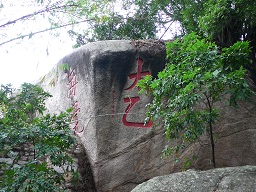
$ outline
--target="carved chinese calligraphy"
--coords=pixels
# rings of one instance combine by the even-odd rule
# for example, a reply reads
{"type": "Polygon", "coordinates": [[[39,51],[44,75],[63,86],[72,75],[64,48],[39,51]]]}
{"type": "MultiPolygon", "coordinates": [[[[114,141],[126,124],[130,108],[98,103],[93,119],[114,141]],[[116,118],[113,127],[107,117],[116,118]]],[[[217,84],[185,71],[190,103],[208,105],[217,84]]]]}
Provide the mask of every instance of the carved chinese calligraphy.
{"type": "Polygon", "coordinates": [[[73,106],[74,110],[73,111],[73,115],[74,125],[75,123],[73,130],[74,128],[75,133],[77,132],[81,132],[79,130],[78,124],[79,122],[78,117],[78,113],[80,110],[80,108],[78,106],[78,101],[76,101],[73,106]]]}
{"type": "MultiPolygon", "coordinates": [[[[153,123],[150,119],[150,121],[146,123],[142,122],[130,122],[127,120],[127,116],[128,116],[130,111],[136,103],[138,103],[140,100],[139,96],[135,96],[137,97],[128,97],[124,98],[124,103],[129,103],[125,111],[125,113],[123,116],[122,121],[125,126],[133,127],[146,128],[150,128],[153,124],[153,123]]],[[[130,79],[134,79],[134,81],[131,86],[127,87],[129,88],[124,89],[125,91],[132,90],[136,85],[141,78],[147,75],[150,75],[150,71],[142,72],[143,59],[139,58],[137,60],[137,73],[135,73],[128,75],[129,80],[130,79]]]]}
{"type": "Polygon", "coordinates": [[[150,72],[149,71],[145,72],[142,72],[142,70],[143,60],[139,58],[137,60],[138,67],[137,69],[137,73],[135,73],[128,75],[129,79],[135,79],[132,85],[129,87],[123,90],[128,90],[133,89],[141,78],[147,76],[145,75],[150,75],[150,72]]]}
{"type": "Polygon", "coordinates": [[[68,94],[68,98],[72,97],[70,96],[75,96],[76,94],[76,86],[78,82],[76,80],[76,74],[74,69],[69,73],[68,74],[68,89],[69,87],[68,94]]]}
{"type": "Polygon", "coordinates": [[[116,117],[114,116],[115,112],[115,105],[116,91],[114,90],[112,90],[112,99],[111,108],[112,118],[116,117]]]}
{"type": "MultiPolygon", "coordinates": [[[[75,69],[71,70],[71,69],[68,71],[72,71],[67,73],[68,81],[68,85],[67,83],[68,89],[68,98],[72,100],[73,101],[76,94],[76,87],[78,83],[76,77],[75,69]]],[[[75,134],[83,132],[84,128],[80,128],[79,123],[78,113],[80,110],[79,106],[78,105],[78,101],[77,101],[73,102],[73,116],[74,128],[73,126],[74,134],[75,134]]]]}

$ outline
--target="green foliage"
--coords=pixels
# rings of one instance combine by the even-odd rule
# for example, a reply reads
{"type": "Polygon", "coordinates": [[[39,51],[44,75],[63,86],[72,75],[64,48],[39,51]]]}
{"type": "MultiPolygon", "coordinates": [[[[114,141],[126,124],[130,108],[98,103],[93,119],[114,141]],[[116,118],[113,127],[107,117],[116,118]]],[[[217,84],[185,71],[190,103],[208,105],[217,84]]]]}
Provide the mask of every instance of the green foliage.
{"type": "Polygon", "coordinates": [[[62,63],[64,64],[61,64],[59,68],[61,68],[59,69],[65,71],[63,72],[69,71],[70,67],[71,66],[67,63],[62,63]]]}
{"type": "Polygon", "coordinates": [[[255,34],[256,21],[255,23],[256,15],[255,10],[256,6],[256,2],[249,0],[219,0],[215,1],[211,0],[206,0],[204,6],[204,12],[198,18],[201,31],[205,33],[213,39],[225,46],[229,46],[236,42],[239,38],[243,37],[245,41],[246,40],[251,40],[255,39],[251,36],[255,34]]]}
{"type": "MultiPolygon", "coordinates": [[[[142,39],[155,38],[160,29],[169,33],[174,30],[171,26],[172,22],[178,22],[181,26],[181,31],[176,33],[181,36],[195,32],[199,35],[212,41],[221,49],[227,47],[233,46],[239,40],[248,41],[251,52],[249,54],[252,62],[246,63],[246,68],[249,72],[248,74],[256,86],[256,61],[255,57],[256,51],[256,1],[248,0],[200,0],[196,1],[186,0],[125,0],[121,2],[122,15],[114,10],[116,4],[112,2],[101,9],[93,9],[94,15],[101,15],[96,19],[90,20],[89,24],[91,29],[84,32],[76,32],[76,30],[70,30],[71,36],[75,37],[77,41],[76,47],[80,46],[90,41],[116,39],[142,39]],[[97,14],[99,10],[105,14],[97,14]]],[[[233,65],[241,65],[234,60],[236,60],[234,55],[233,65]]]]}
{"type": "Polygon", "coordinates": [[[22,86],[21,90],[14,93],[10,85],[5,86],[1,85],[0,94],[0,156],[6,158],[11,159],[12,163],[2,162],[0,164],[0,169],[4,170],[4,174],[0,179],[1,191],[27,191],[31,192],[46,191],[63,191],[65,188],[65,182],[64,177],[66,172],[74,172],[73,167],[73,161],[67,152],[75,142],[75,140],[71,133],[69,126],[71,115],[67,112],[52,116],[48,114],[44,115],[45,109],[44,101],[51,96],[41,88],[35,85],[25,83],[22,86]],[[24,147],[30,150],[30,158],[26,162],[22,158],[22,152],[24,147]],[[64,170],[63,174],[57,172],[52,166],[60,167],[64,170]],[[36,117],[37,113],[41,114],[36,117]]]}
{"type": "MultiPolygon", "coordinates": [[[[180,32],[181,36],[194,32],[210,40],[219,46],[220,48],[232,46],[236,42],[241,40],[249,42],[251,51],[249,54],[252,62],[246,66],[249,72],[249,76],[253,81],[256,86],[256,73],[255,69],[256,65],[256,61],[255,57],[256,51],[256,1],[248,0],[201,0],[197,1],[185,0],[149,0],[145,1],[139,0],[125,0],[124,3],[129,8],[135,6],[142,10],[145,5],[147,8],[147,13],[152,17],[156,17],[155,22],[158,28],[162,29],[166,28],[167,24],[170,24],[175,21],[181,25],[181,29],[180,32]]],[[[167,33],[174,30],[171,26],[167,33]]]]}
{"type": "Polygon", "coordinates": [[[238,42],[230,47],[221,49],[215,44],[193,33],[183,37],[183,39],[176,40],[167,44],[167,58],[169,62],[166,65],[165,69],[158,74],[158,78],[154,79],[150,76],[148,76],[137,84],[141,88],[140,92],[147,91],[153,95],[153,100],[148,109],[147,115],[157,122],[164,125],[166,135],[169,140],[176,141],[177,145],[168,147],[164,152],[167,155],[178,155],[192,143],[196,141],[200,136],[206,132],[210,134],[213,146],[213,133],[212,126],[219,118],[219,109],[215,107],[216,103],[228,98],[228,105],[236,107],[239,100],[248,100],[253,93],[244,79],[246,72],[244,68],[250,61],[248,56],[250,51],[248,42],[238,42]]]}
{"type": "Polygon", "coordinates": [[[156,17],[151,15],[144,7],[144,10],[138,9],[132,16],[128,16],[122,15],[117,12],[110,13],[109,16],[105,15],[101,18],[94,20],[89,21],[89,25],[92,27],[91,30],[87,30],[83,32],[77,32],[74,30],[69,30],[69,34],[72,38],[76,38],[76,45],[73,47],[78,47],[83,45],[89,42],[100,40],[107,40],[136,39],[154,39],[156,36],[156,17]]]}
{"type": "Polygon", "coordinates": [[[29,22],[41,17],[48,18],[52,27],[38,31],[33,31],[27,34],[19,31],[16,36],[6,40],[6,33],[1,40],[0,45],[19,39],[26,37],[31,37],[37,34],[64,27],[71,37],[76,39],[76,47],[83,45],[90,41],[116,39],[142,39],[155,38],[158,31],[166,31],[170,34],[174,29],[170,27],[173,22],[178,22],[181,26],[181,31],[177,33],[182,35],[194,32],[210,39],[222,47],[229,47],[241,38],[250,42],[251,46],[255,48],[256,22],[256,2],[251,0],[200,0],[196,1],[186,0],[128,0],[119,1],[97,0],[93,1],[85,0],[65,0],[61,1],[43,0],[34,0],[39,4],[42,9],[38,10],[31,14],[28,14],[2,24],[0,28],[14,27],[12,24],[20,22],[29,22]]]}

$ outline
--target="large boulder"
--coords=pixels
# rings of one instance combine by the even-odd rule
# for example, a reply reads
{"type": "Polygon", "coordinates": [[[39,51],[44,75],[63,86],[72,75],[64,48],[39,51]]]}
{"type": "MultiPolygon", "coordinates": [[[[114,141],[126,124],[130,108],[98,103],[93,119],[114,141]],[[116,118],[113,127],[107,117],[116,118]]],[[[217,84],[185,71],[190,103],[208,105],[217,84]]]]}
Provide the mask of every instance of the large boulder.
{"type": "Polygon", "coordinates": [[[152,179],[139,185],[132,190],[132,192],[212,192],[216,191],[221,192],[256,192],[256,166],[244,166],[242,167],[236,167],[222,168],[214,169],[206,171],[201,171],[189,170],[185,172],[181,172],[163,176],[159,176],[152,179]]]}
{"type": "Polygon", "coordinates": [[[140,41],[103,41],[88,44],[76,50],[62,59],[52,71],[41,80],[42,87],[54,96],[47,101],[46,106],[50,113],[57,113],[73,107],[74,118],[71,127],[85,149],[87,155],[90,163],[97,191],[103,192],[108,191],[129,191],[138,184],[155,176],[169,173],[170,168],[167,160],[161,159],[161,152],[165,145],[164,132],[160,127],[153,127],[151,121],[144,122],[145,118],[145,106],[151,100],[150,96],[143,95],[139,95],[136,85],[138,80],[149,74],[156,76],[158,71],[163,69],[165,62],[165,47],[164,43],[156,41],[150,41],[146,42],[140,41]]]}

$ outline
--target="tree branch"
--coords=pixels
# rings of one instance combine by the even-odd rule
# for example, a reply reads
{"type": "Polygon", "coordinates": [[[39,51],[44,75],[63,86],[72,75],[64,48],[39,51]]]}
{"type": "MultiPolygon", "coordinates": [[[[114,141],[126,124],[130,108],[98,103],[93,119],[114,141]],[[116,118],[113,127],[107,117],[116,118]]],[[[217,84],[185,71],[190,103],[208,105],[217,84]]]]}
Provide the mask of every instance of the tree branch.
{"type": "Polygon", "coordinates": [[[213,132],[212,119],[211,114],[212,116],[212,105],[210,100],[209,97],[206,97],[209,109],[210,117],[209,121],[210,135],[211,146],[212,152],[212,159],[213,167],[216,168],[215,155],[215,145],[213,136],[213,132]]]}
{"type": "Polygon", "coordinates": [[[175,21],[172,21],[165,31],[159,39],[160,41],[169,29],[173,23],[175,21]]]}
{"type": "Polygon", "coordinates": [[[42,13],[51,11],[65,8],[70,7],[78,7],[78,5],[72,4],[68,5],[64,5],[55,7],[53,4],[51,7],[47,7],[44,9],[42,9],[33,13],[26,15],[22,16],[22,17],[15,19],[11,21],[9,21],[1,25],[0,24],[0,28],[5,27],[9,25],[13,24],[19,21],[23,21],[37,15],[42,14],[42,13]]]}
{"type": "Polygon", "coordinates": [[[53,27],[42,30],[36,32],[32,32],[28,34],[19,36],[20,37],[13,38],[8,40],[1,43],[0,42],[0,46],[4,45],[5,44],[13,41],[16,40],[22,39],[26,37],[30,37],[30,38],[35,35],[45,32],[58,29],[69,26],[78,24],[90,21],[90,20],[94,20],[92,19],[87,19],[89,20],[84,20],[74,23],[70,23],[55,27],[53,27]]]}

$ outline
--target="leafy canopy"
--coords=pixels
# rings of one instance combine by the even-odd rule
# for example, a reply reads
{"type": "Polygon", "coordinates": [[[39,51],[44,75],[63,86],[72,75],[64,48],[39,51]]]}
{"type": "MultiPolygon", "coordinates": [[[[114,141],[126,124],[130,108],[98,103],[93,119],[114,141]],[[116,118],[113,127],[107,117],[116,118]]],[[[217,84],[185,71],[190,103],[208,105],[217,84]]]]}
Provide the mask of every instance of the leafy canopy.
{"type": "Polygon", "coordinates": [[[67,172],[74,173],[73,166],[73,161],[67,152],[76,141],[70,133],[69,125],[71,118],[69,111],[56,115],[43,114],[46,110],[44,102],[50,95],[41,88],[35,85],[24,83],[20,91],[14,93],[10,85],[5,86],[1,85],[0,94],[0,157],[8,161],[0,161],[0,169],[4,172],[0,179],[0,183],[1,191],[27,191],[31,192],[46,191],[63,191],[65,188],[65,181],[64,177],[67,172]],[[63,168],[63,174],[56,171],[53,166],[63,168]],[[25,153],[30,153],[29,157],[25,155],[25,153]],[[24,159],[25,156],[29,159],[24,159]]]}
{"type": "MultiPolygon", "coordinates": [[[[164,152],[167,155],[176,155],[181,153],[188,146],[199,138],[203,133],[208,132],[212,140],[213,138],[213,125],[219,118],[219,111],[216,105],[217,102],[224,100],[228,97],[228,105],[236,108],[238,100],[248,100],[253,93],[245,80],[246,72],[244,68],[250,61],[248,55],[250,51],[248,42],[238,42],[227,48],[220,49],[216,44],[192,33],[167,44],[167,57],[168,61],[164,70],[158,74],[158,78],[154,79],[149,75],[137,84],[141,89],[140,93],[145,91],[153,95],[153,101],[149,105],[147,115],[155,121],[164,126],[166,135],[168,139],[177,141],[177,145],[168,147],[164,152]]],[[[215,162],[213,153],[213,163],[215,162]]],[[[213,139],[211,144],[214,145],[213,139]]]]}
{"type": "MultiPolygon", "coordinates": [[[[227,47],[232,45],[242,37],[244,40],[248,40],[253,48],[251,55],[255,54],[256,16],[255,12],[256,6],[256,2],[252,0],[160,0],[126,0],[120,1],[98,0],[93,1],[87,0],[32,0],[28,1],[21,1],[15,4],[17,6],[35,8],[34,10],[17,18],[4,19],[0,27],[4,32],[0,35],[0,45],[19,39],[26,37],[30,38],[37,34],[59,29],[62,28],[69,33],[71,37],[76,39],[77,42],[76,47],[91,41],[113,39],[142,39],[155,38],[159,31],[161,36],[165,33],[170,35],[174,29],[172,24],[177,21],[181,26],[180,31],[176,33],[182,35],[194,32],[200,35],[209,38],[222,47],[227,47]],[[34,26],[34,20],[40,20],[46,18],[48,19],[51,25],[38,28],[34,26]],[[17,24],[22,22],[25,25],[33,25],[30,32],[24,33],[17,24]],[[4,30],[11,28],[18,32],[15,36],[9,36],[4,30]]],[[[3,1],[0,5],[1,12],[7,10],[8,5],[7,1],[3,1]]]]}

